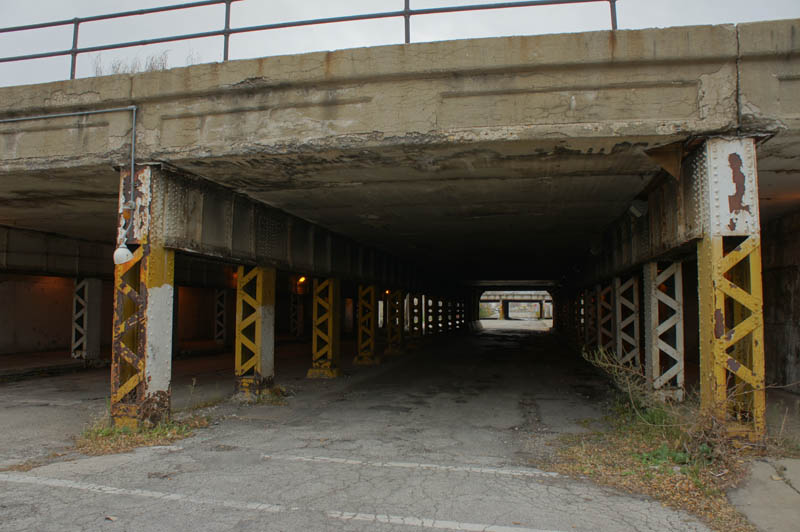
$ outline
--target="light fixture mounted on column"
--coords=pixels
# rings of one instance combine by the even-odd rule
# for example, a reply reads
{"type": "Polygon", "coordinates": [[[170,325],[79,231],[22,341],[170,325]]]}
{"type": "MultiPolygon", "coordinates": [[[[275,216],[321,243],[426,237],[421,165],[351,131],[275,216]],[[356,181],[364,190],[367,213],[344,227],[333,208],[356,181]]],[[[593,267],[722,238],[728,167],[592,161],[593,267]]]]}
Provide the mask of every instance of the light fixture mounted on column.
{"type": "Polygon", "coordinates": [[[113,254],[113,261],[115,265],[120,265],[128,262],[133,259],[133,254],[128,248],[125,243],[121,243],[116,249],[113,254]]]}

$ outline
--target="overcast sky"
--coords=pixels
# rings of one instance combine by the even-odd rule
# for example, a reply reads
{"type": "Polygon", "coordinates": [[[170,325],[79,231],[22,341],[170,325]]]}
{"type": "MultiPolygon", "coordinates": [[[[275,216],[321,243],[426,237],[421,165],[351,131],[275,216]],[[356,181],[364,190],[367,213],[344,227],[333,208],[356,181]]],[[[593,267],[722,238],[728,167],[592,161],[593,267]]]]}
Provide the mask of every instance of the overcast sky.
{"type": "MultiPolygon", "coordinates": [[[[509,35],[522,35],[610,29],[608,2],[569,6],[548,6],[413,17],[411,27],[412,42],[509,35]]],[[[619,28],[626,29],[702,24],[732,23],[787,18],[800,18],[800,0],[617,0],[619,28]]],[[[374,45],[402,43],[404,36],[402,19],[388,19],[252,33],[231,37],[231,58],[236,59],[374,45]]],[[[220,29],[224,25],[223,5],[86,24],[81,26],[79,46],[87,46],[220,29]]],[[[404,0],[243,0],[232,5],[232,27],[402,9],[404,0]]],[[[6,27],[186,2],[176,0],[0,0],[0,27],[6,27]]],[[[170,67],[222,60],[222,38],[212,38],[106,52],[80,55],[78,63],[78,77],[94,75],[98,62],[107,71],[114,60],[128,62],[166,53],[170,67]]],[[[67,49],[71,47],[72,27],[0,34],[0,57],[67,49]]],[[[0,63],[0,86],[66,79],[69,75],[69,57],[62,57],[15,63],[0,63]]],[[[411,8],[460,5],[492,2],[479,0],[411,0],[411,8]]]]}

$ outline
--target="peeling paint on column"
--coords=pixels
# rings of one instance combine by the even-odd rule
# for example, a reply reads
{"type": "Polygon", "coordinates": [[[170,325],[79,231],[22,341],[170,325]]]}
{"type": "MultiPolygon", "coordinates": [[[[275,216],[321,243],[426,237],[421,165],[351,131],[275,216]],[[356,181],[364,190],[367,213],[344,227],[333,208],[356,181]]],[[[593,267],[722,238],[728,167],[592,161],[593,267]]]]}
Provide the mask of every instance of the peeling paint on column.
{"type": "Polygon", "coordinates": [[[720,309],[715,309],[714,316],[714,333],[716,338],[719,339],[723,337],[725,330],[725,321],[723,313],[720,309]]]}
{"type": "Polygon", "coordinates": [[[757,190],[758,180],[752,140],[747,138],[741,139],[716,138],[707,140],[707,157],[710,174],[709,193],[710,209],[701,215],[706,217],[704,225],[710,232],[724,236],[746,236],[760,231],[757,190]]]}
{"type": "Polygon", "coordinates": [[[732,173],[732,178],[735,188],[735,193],[728,196],[729,202],[729,208],[732,213],[737,213],[743,211],[750,212],[750,206],[743,203],[743,199],[745,192],[745,185],[746,177],[742,172],[742,158],[736,153],[731,153],[728,158],[729,163],[732,173]]]}
{"type": "Polygon", "coordinates": [[[155,393],[169,390],[171,377],[173,314],[172,310],[174,294],[174,288],[170,283],[157,287],[148,287],[147,307],[145,312],[146,328],[146,354],[145,377],[147,393],[148,397],[155,393]]]}
{"type": "Polygon", "coordinates": [[[741,368],[741,364],[739,362],[732,358],[728,358],[727,363],[728,368],[734,373],[739,372],[737,371],[741,368]]]}

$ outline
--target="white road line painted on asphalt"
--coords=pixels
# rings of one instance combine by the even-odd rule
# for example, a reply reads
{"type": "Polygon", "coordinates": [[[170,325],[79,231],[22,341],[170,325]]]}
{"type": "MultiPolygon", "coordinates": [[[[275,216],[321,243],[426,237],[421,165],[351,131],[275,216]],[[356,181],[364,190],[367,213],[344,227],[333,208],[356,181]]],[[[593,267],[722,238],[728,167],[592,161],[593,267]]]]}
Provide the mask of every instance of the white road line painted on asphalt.
{"type": "Polygon", "coordinates": [[[270,455],[264,454],[261,459],[270,460],[277,460],[297,462],[329,463],[336,464],[391,468],[414,469],[437,471],[474,473],[524,477],[558,477],[557,473],[543,471],[536,469],[502,468],[471,466],[455,466],[419,463],[407,462],[390,462],[368,461],[330,457],[312,456],[312,457],[289,455],[270,455]]]}
{"type": "Polygon", "coordinates": [[[349,521],[357,521],[412,526],[443,530],[471,532],[561,532],[561,531],[534,529],[516,526],[507,526],[470,523],[410,517],[342,512],[327,512],[327,516],[331,518],[349,521]]]}
{"type": "Polygon", "coordinates": [[[209,505],[240,510],[251,510],[274,513],[285,511],[283,507],[275,505],[250,502],[230,501],[196,497],[174,493],[168,493],[149,490],[120,488],[89,483],[59,479],[41,477],[11,473],[0,473],[0,481],[12,483],[59,488],[66,488],[92,492],[107,495],[124,495],[156,499],[166,501],[176,501],[202,505],[209,505]]]}
{"type": "MultiPolygon", "coordinates": [[[[298,507],[284,507],[277,505],[261,503],[224,500],[189,496],[177,493],[169,493],[150,490],[121,488],[77,481],[42,477],[13,473],[0,473],[0,482],[80,490],[106,495],[123,495],[169,501],[185,502],[202,506],[208,506],[273,513],[303,510],[298,507]]],[[[442,530],[473,532],[562,532],[560,531],[534,529],[517,526],[506,526],[471,523],[423,518],[335,511],[326,511],[325,515],[331,519],[412,526],[442,530]]]]}

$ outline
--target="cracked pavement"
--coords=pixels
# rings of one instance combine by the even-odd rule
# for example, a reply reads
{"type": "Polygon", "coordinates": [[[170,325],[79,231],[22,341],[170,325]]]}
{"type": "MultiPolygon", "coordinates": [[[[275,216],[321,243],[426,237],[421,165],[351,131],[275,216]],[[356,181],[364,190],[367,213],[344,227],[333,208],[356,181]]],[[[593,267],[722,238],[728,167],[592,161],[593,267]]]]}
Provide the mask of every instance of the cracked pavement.
{"type": "Polygon", "coordinates": [[[0,531],[125,530],[173,530],[178,529],[300,531],[312,530],[397,531],[461,530],[495,532],[708,530],[696,518],[643,497],[626,494],[537,469],[553,451],[553,444],[560,434],[583,431],[600,417],[599,401],[604,393],[604,383],[558,345],[556,337],[524,331],[485,331],[476,335],[437,339],[414,352],[392,358],[379,367],[359,369],[337,381],[277,380],[295,393],[287,406],[222,404],[212,409],[219,422],[172,446],[139,449],[130,453],[93,457],[71,454],[26,472],[0,471],[0,531]]]}

